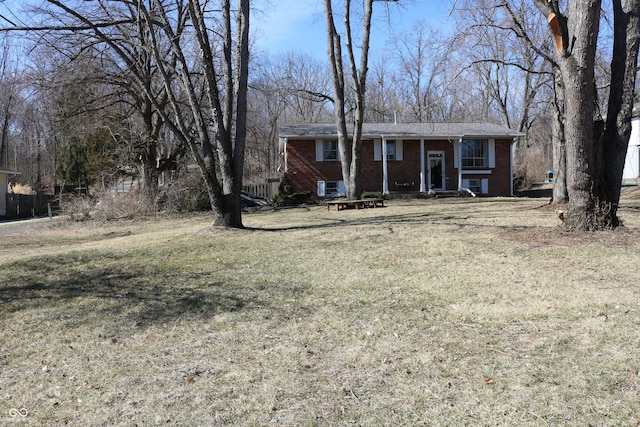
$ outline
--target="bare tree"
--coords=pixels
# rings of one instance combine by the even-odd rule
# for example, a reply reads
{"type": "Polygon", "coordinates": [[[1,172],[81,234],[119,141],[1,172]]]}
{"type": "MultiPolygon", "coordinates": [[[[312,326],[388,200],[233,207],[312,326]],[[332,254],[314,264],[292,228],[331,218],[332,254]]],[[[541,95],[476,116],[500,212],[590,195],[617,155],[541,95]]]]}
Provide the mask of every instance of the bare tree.
{"type": "Polygon", "coordinates": [[[450,66],[451,47],[449,42],[437,31],[430,29],[425,20],[419,20],[413,26],[410,31],[402,34],[395,39],[392,52],[398,65],[398,81],[402,88],[402,97],[410,109],[405,115],[407,120],[420,122],[431,121],[435,119],[446,88],[445,75],[450,66]]]}
{"type": "Polygon", "coordinates": [[[255,183],[275,175],[280,164],[280,157],[278,149],[278,125],[284,122],[295,122],[314,123],[331,120],[331,113],[328,107],[332,99],[328,94],[330,90],[330,77],[325,63],[310,55],[297,52],[290,53],[273,57],[261,58],[261,63],[252,63],[252,77],[249,87],[249,109],[247,151],[245,163],[245,179],[255,183]]]}
{"type": "Polygon", "coordinates": [[[550,145],[548,139],[540,139],[540,132],[528,132],[537,121],[549,119],[549,95],[553,80],[552,67],[549,57],[550,45],[540,24],[542,18],[528,0],[514,0],[509,2],[490,0],[463,0],[458,3],[461,29],[458,33],[459,51],[467,62],[465,75],[471,73],[490,108],[486,114],[497,114],[496,118],[509,127],[527,135],[514,145],[517,178],[524,182],[533,182],[532,175],[542,178],[543,172],[552,165],[534,165],[528,160],[533,152],[544,152],[548,150],[540,145],[550,145]]]}
{"type": "Polygon", "coordinates": [[[19,92],[19,82],[16,77],[16,71],[9,57],[11,52],[11,45],[9,40],[4,36],[0,41],[0,167],[9,167],[9,144],[11,123],[18,102],[19,92]]]}
{"type": "Polygon", "coordinates": [[[242,227],[240,200],[245,151],[249,50],[249,0],[238,0],[236,8],[232,9],[230,0],[222,0],[220,10],[205,11],[204,4],[195,0],[122,0],[114,1],[98,0],[97,7],[86,3],[73,4],[56,0],[47,0],[46,4],[52,8],[49,16],[56,21],[19,30],[40,30],[82,33],[112,52],[130,72],[130,78],[141,89],[159,117],[190,150],[204,177],[214,216],[214,224],[219,226],[242,227]],[[152,59],[161,77],[163,92],[159,95],[155,87],[149,85],[145,65],[137,62],[141,57],[131,54],[132,45],[114,29],[120,25],[135,25],[144,37],[148,61],[152,59]],[[130,11],[125,15],[103,15],[100,11],[113,11],[115,7],[130,11]],[[212,36],[219,42],[215,46],[212,42],[212,36]],[[167,60],[166,52],[171,52],[171,59],[167,60]]]}
{"type": "Polygon", "coordinates": [[[360,177],[361,173],[362,138],[362,128],[365,111],[365,100],[369,53],[371,22],[373,10],[373,0],[363,0],[361,39],[358,47],[355,46],[352,16],[352,5],[351,0],[344,0],[343,19],[345,43],[345,54],[348,59],[348,69],[343,66],[343,51],[342,38],[336,26],[332,0],[324,0],[324,11],[327,31],[328,55],[334,90],[334,108],[342,173],[347,197],[352,199],[359,198],[361,191],[360,177]],[[351,82],[353,95],[353,131],[350,142],[347,127],[348,107],[346,103],[346,96],[348,91],[347,82],[351,82]],[[356,61],[356,54],[359,50],[360,56],[359,65],[356,61]],[[349,77],[345,77],[346,70],[349,77]]]}
{"type": "Polygon", "coordinates": [[[638,55],[640,19],[640,0],[612,0],[614,37],[611,58],[611,76],[609,95],[607,99],[607,120],[603,120],[596,94],[595,70],[601,14],[601,2],[596,0],[569,1],[563,11],[559,0],[532,0],[546,18],[556,46],[555,59],[561,84],[558,88],[564,101],[564,131],[566,138],[566,159],[569,208],[566,223],[569,228],[577,230],[588,230],[619,226],[617,214],[625,152],[630,135],[638,55]]]}

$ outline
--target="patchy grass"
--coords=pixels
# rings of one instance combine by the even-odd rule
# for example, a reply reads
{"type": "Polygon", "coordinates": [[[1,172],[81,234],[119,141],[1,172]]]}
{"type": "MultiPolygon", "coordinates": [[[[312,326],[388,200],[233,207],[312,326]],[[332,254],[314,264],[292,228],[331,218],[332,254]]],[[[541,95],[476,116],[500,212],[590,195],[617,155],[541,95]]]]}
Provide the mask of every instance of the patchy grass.
{"type": "Polygon", "coordinates": [[[246,230],[228,231],[210,228],[208,215],[101,223],[71,223],[3,237],[0,263],[0,424],[35,425],[327,425],[638,425],[640,421],[640,287],[640,214],[635,189],[630,189],[620,212],[627,226],[621,231],[574,235],[558,232],[556,215],[534,199],[455,199],[389,202],[387,208],[328,212],[323,206],[258,212],[245,215],[246,230]]]}

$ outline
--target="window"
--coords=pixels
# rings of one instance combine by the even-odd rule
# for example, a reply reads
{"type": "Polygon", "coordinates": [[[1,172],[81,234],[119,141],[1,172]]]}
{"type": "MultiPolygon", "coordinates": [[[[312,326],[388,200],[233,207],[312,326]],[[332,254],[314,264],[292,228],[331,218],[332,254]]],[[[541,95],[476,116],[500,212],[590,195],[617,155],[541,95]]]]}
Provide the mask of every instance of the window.
{"type": "Polygon", "coordinates": [[[462,179],[462,188],[468,189],[477,194],[488,194],[488,179],[484,178],[481,179],[477,178],[473,178],[469,179],[462,179]]]}
{"type": "Polygon", "coordinates": [[[485,139],[468,139],[462,141],[462,166],[468,168],[484,168],[489,167],[488,154],[488,141],[485,139]]]}
{"type": "Polygon", "coordinates": [[[323,160],[338,160],[338,145],[337,141],[323,141],[323,160]]]}
{"type": "MultiPolygon", "coordinates": [[[[387,161],[403,161],[403,140],[386,140],[387,161]]],[[[379,138],[374,141],[374,161],[382,161],[382,142],[379,138]]]]}
{"type": "Polygon", "coordinates": [[[340,154],[338,148],[338,144],[337,140],[323,140],[319,139],[315,141],[316,155],[316,161],[320,162],[327,161],[340,161],[340,154]]]}
{"type": "Polygon", "coordinates": [[[320,197],[331,197],[342,196],[346,195],[344,181],[317,181],[317,195],[320,197]]]}
{"type": "Polygon", "coordinates": [[[394,140],[387,140],[386,143],[387,160],[396,160],[396,141],[394,140]]]}
{"type": "Polygon", "coordinates": [[[338,187],[338,182],[336,181],[326,181],[325,191],[325,195],[328,196],[335,196],[339,194],[338,187]]]}

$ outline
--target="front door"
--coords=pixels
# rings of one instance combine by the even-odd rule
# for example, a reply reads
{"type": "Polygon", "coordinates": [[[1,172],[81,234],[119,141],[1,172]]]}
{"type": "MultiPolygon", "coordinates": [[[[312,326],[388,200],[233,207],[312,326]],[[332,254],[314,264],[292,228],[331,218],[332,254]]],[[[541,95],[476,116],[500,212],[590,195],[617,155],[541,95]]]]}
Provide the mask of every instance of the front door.
{"type": "Polygon", "coordinates": [[[427,167],[428,185],[428,189],[439,190],[445,190],[445,182],[444,159],[444,151],[429,151],[428,154],[427,167]]]}

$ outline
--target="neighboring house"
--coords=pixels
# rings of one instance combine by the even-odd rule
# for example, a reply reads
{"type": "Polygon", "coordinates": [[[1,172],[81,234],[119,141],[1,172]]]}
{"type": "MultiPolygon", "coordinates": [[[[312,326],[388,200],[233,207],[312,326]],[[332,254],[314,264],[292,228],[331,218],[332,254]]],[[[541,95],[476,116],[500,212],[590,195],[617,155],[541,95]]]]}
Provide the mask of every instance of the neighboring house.
{"type": "Polygon", "coordinates": [[[7,212],[7,201],[8,185],[8,181],[9,177],[14,176],[19,174],[18,172],[2,169],[0,169],[0,216],[5,216],[7,212]]]}
{"type": "Polygon", "coordinates": [[[623,174],[623,179],[628,180],[632,179],[637,180],[640,176],[640,104],[635,104],[633,110],[632,125],[632,129],[628,145],[623,174]]]}
{"type": "MultiPolygon", "coordinates": [[[[362,167],[361,180],[363,191],[374,191],[386,194],[396,192],[415,192],[469,190],[476,194],[495,196],[513,196],[512,161],[512,150],[514,139],[524,135],[503,126],[487,123],[369,123],[363,125],[362,167]]],[[[312,199],[345,195],[340,165],[335,124],[284,124],[279,129],[281,152],[284,156],[284,171],[296,191],[312,191],[312,199]]]]}

